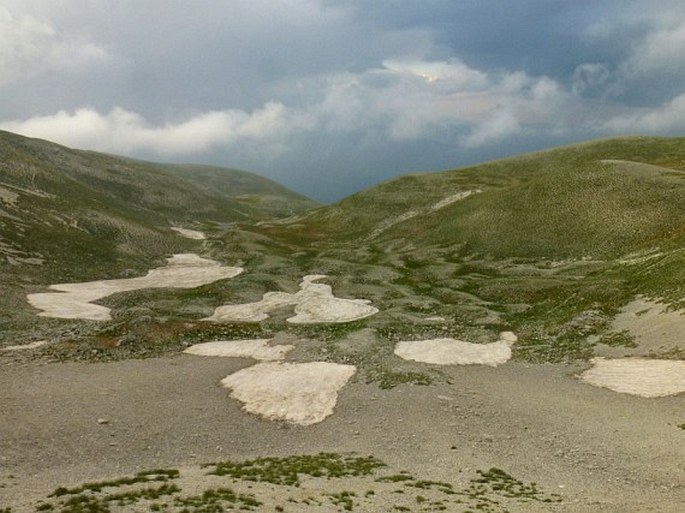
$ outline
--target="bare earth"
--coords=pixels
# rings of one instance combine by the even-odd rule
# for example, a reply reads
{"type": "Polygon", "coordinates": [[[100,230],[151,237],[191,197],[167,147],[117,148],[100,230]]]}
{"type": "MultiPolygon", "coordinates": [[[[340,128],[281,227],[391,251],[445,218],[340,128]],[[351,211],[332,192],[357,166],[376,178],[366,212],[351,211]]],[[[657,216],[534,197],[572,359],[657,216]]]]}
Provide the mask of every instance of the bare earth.
{"type": "MultiPolygon", "coordinates": [[[[335,451],[375,455],[397,471],[403,469],[425,478],[463,485],[480,469],[498,467],[527,482],[536,481],[541,489],[562,494],[561,503],[507,503],[508,511],[609,512],[680,512],[685,501],[685,456],[683,395],[646,399],[584,384],[574,377],[582,367],[559,365],[532,365],[510,362],[495,369],[483,366],[442,367],[450,381],[428,386],[403,385],[388,391],[353,380],[340,391],[335,413],[316,425],[302,426],[267,421],[244,410],[219,383],[224,377],[254,364],[254,360],[179,355],[175,357],[99,364],[9,364],[7,359],[0,374],[0,504],[16,513],[35,511],[36,500],[45,498],[58,486],[74,487],[85,482],[119,477],[150,468],[180,468],[187,479],[202,480],[199,464],[214,461],[335,451]]],[[[374,483],[363,480],[340,484],[361,496],[374,483]]],[[[298,491],[287,487],[269,492],[282,499],[298,491]]],[[[336,483],[324,481],[320,486],[335,491],[336,483]]],[[[385,505],[363,511],[388,511],[385,505]]],[[[306,511],[333,511],[337,509],[310,509],[306,511]]]]}
{"type": "MultiPolygon", "coordinates": [[[[402,385],[388,391],[355,379],[355,366],[305,361],[254,363],[260,359],[283,359],[291,346],[269,346],[270,340],[213,341],[172,357],[96,364],[74,363],[49,364],[13,357],[17,349],[0,353],[0,508],[11,508],[12,513],[31,512],[57,488],[116,478],[153,468],[176,468],[184,491],[227,485],[225,480],[207,476],[202,463],[330,452],[370,454],[388,464],[389,472],[405,470],[425,480],[442,481],[464,488],[482,471],[496,467],[551,494],[559,494],[561,502],[530,502],[507,498],[493,511],[528,512],[647,512],[680,513],[685,502],[685,401],[682,361],[639,358],[596,359],[593,365],[533,365],[508,361],[515,334],[504,331],[497,342],[480,345],[449,339],[398,344],[399,356],[408,351],[428,369],[439,363],[444,379],[429,386],[402,385]]],[[[242,493],[259,493],[270,500],[261,512],[288,505],[284,511],[341,511],[341,505],[331,501],[330,492],[353,491],[361,512],[386,512],[399,504],[419,512],[416,496],[398,498],[397,487],[376,482],[372,476],[336,481],[311,479],[300,488],[229,482],[242,493]],[[307,494],[323,497],[322,502],[310,502],[307,494]],[[365,495],[372,487],[378,496],[365,495]]],[[[637,306],[631,303],[617,319],[617,326],[628,326],[638,340],[636,355],[660,346],[659,333],[678,345],[682,340],[674,329],[683,318],[649,304],[637,306]],[[660,333],[646,331],[648,314],[660,333]]],[[[358,307],[372,308],[363,301],[334,298],[328,285],[313,283],[322,276],[307,276],[298,294],[273,293],[273,299],[291,301],[298,295],[296,315],[324,316],[315,307],[298,310],[309,299],[338,306],[354,303],[354,309],[343,310],[343,319],[358,307]]],[[[185,284],[206,278],[205,269],[228,269],[198,261],[199,275],[188,269],[185,284]]],[[[452,501],[446,511],[465,512],[475,506],[452,501]]],[[[154,284],[167,274],[151,272],[154,284]]],[[[431,489],[420,500],[434,499],[431,489]]],[[[115,511],[148,511],[123,508],[115,511]]],[[[353,333],[345,342],[355,343],[353,333]]]]}

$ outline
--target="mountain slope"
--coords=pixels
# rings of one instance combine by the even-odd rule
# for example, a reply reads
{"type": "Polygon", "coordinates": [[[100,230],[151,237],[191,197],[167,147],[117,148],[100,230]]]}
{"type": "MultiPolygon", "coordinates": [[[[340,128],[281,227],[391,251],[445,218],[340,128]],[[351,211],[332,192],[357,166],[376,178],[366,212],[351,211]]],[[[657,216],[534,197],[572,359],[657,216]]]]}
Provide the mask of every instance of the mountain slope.
{"type": "MultiPolygon", "coordinates": [[[[41,284],[96,279],[140,273],[170,254],[195,245],[170,229],[174,226],[209,228],[239,221],[249,221],[301,211],[316,204],[268,180],[246,172],[217,168],[157,164],[93,152],[74,150],[45,141],[27,138],[0,131],[0,283],[7,292],[4,301],[24,304],[24,288],[32,283],[41,284]],[[193,176],[195,170],[203,176],[193,176]]],[[[1,308],[6,313],[17,309],[1,308]]]]}
{"type": "Polygon", "coordinates": [[[410,239],[418,244],[464,244],[467,251],[499,257],[598,257],[613,256],[663,245],[679,247],[685,236],[682,222],[685,216],[685,139],[645,138],[618,138],[576,145],[502,160],[447,172],[404,176],[358,193],[335,205],[307,213],[289,226],[278,226],[275,231],[294,238],[313,239],[335,237],[340,240],[388,241],[394,239],[410,239]]]}
{"type": "MultiPolygon", "coordinates": [[[[591,358],[599,340],[630,342],[611,332],[613,317],[639,295],[678,309],[685,306],[685,138],[628,137],[589,142],[438,173],[409,175],[378,185],[331,205],[279,222],[264,222],[251,230],[281,243],[303,248],[309,272],[340,274],[339,282],[350,284],[350,291],[369,290],[387,317],[385,325],[380,314],[374,321],[383,330],[396,331],[400,319],[407,328],[401,336],[423,338],[451,333],[466,340],[487,329],[493,341],[497,331],[512,330],[520,337],[515,349],[516,356],[529,361],[568,361],[591,358]],[[445,319],[439,328],[425,327],[423,318],[445,319]]],[[[659,354],[682,358],[684,346],[660,346],[659,354]]],[[[654,354],[651,349],[641,348],[634,355],[654,354]]]]}
{"type": "Polygon", "coordinates": [[[270,217],[281,217],[295,214],[318,206],[315,202],[286,188],[275,182],[248,172],[211,166],[184,164],[177,165],[164,165],[164,170],[194,184],[198,189],[210,196],[217,193],[229,196],[234,202],[239,203],[240,212],[248,214],[251,218],[270,217]]]}

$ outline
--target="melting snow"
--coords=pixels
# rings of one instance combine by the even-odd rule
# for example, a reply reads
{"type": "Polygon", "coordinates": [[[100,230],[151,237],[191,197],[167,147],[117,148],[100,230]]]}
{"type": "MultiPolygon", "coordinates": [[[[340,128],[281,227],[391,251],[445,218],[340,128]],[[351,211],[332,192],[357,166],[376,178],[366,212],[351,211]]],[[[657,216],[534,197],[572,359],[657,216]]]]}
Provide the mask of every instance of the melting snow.
{"type": "Polygon", "coordinates": [[[320,422],[333,413],[337,400],[338,392],[357,371],[354,366],[323,362],[295,363],[284,363],[273,362],[258,364],[230,375],[221,381],[223,386],[232,389],[231,397],[242,402],[246,411],[262,416],[269,420],[285,421],[301,425],[309,425],[320,422]]]}
{"type": "Polygon", "coordinates": [[[667,396],[685,392],[685,361],[677,360],[666,360],[635,358],[614,359],[596,358],[592,360],[593,367],[580,375],[581,379],[592,385],[607,388],[616,392],[630,394],[648,398],[667,396]]]}
{"type": "Polygon", "coordinates": [[[278,360],[282,360],[288,352],[295,348],[291,345],[281,345],[269,346],[268,343],[273,339],[257,339],[251,340],[214,341],[194,345],[187,348],[184,353],[203,356],[232,357],[243,357],[269,361],[278,360]]]}
{"type": "Polygon", "coordinates": [[[506,363],[512,356],[511,348],[518,338],[511,332],[502,332],[497,342],[486,344],[477,344],[466,342],[451,338],[447,338],[416,341],[404,341],[398,342],[395,348],[395,354],[404,359],[439,365],[465,365],[476,364],[494,366],[506,363]]]}
{"type": "Polygon", "coordinates": [[[282,292],[272,292],[266,293],[261,301],[253,303],[219,306],[212,316],[202,320],[222,322],[257,322],[268,318],[271,311],[286,306],[294,305],[295,316],[288,318],[288,322],[296,324],[321,323],[341,323],[361,319],[377,313],[378,309],[369,305],[370,301],[361,299],[345,299],[333,297],[331,286],[314,282],[327,276],[323,275],[306,275],[300,285],[301,290],[294,294],[282,292]]]}
{"type": "Polygon", "coordinates": [[[110,309],[92,302],[116,293],[149,288],[193,288],[219,280],[234,277],[242,272],[243,268],[223,266],[218,262],[200,257],[194,254],[177,254],[170,258],[166,266],[149,271],[146,276],[127,279],[104,280],[82,283],[63,284],[51,285],[49,288],[58,292],[30,294],[26,297],[31,305],[42,311],[39,316],[73,319],[86,319],[104,321],[111,319],[110,309]]]}

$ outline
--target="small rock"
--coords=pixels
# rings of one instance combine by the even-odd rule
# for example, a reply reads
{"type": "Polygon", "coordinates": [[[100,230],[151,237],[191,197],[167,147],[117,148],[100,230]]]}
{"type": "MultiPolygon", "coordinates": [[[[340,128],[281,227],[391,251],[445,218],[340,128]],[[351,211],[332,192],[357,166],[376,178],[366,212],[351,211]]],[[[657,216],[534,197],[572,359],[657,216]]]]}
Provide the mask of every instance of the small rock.
{"type": "Polygon", "coordinates": [[[109,424],[109,419],[103,418],[98,418],[97,421],[98,424],[103,425],[109,424]]]}

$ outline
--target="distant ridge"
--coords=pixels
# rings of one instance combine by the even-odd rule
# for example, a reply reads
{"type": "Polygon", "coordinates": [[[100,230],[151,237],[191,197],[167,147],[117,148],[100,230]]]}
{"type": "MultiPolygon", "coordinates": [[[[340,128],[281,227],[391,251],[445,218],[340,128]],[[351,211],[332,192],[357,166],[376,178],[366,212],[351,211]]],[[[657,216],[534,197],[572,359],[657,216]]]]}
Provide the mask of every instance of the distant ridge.
{"type": "Polygon", "coordinates": [[[276,225],[271,234],[311,241],[334,237],[338,240],[372,239],[379,242],[406,239],[418,244],[463,244],[467,250],[499,257],[511,256],[554,257],[608,257],[659,246],[681,246],[685,240],[685,138],[625,137],[592,141],[508,158],[445,172],[407,175],[364,190],[333,205],[320,208],[306,214],[290,225],[276,225]],[[460,195],[464,197],[458,201],[448,201],[460,195]]]}

